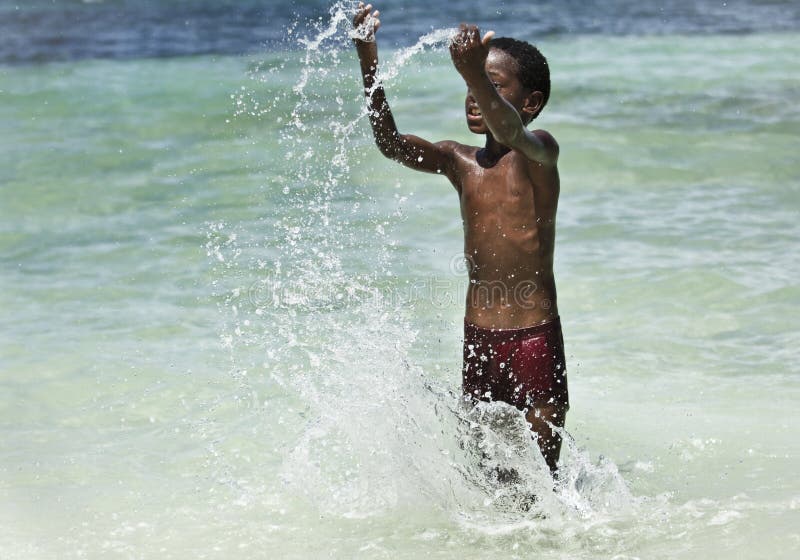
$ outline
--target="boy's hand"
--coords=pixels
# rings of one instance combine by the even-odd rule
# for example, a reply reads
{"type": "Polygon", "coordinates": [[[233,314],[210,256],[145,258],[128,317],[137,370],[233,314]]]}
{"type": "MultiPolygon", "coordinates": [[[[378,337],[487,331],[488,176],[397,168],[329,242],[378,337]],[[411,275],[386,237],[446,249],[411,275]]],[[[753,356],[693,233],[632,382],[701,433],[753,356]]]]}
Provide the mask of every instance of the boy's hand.
{"type": "Polygon", "coordinates": [[[450,48],[451,57],[456,68],[459,73],[466,78],[473,76],[484,71],[485,62],[489,52],[488,44],[494,35],[494,31],[488,31],[482,40],[477,26],[473,25],[468,26],[462,23],[459,32],[451,39],[450,48]]]}
{"type": "Polygon", "coordinates": [[[359,2],[356,14],[353,21],[354,31],[350,37],[357,42],[374,42],[376,32],[380,26],[380,21],[378,18],[380,13],[378,10],[372,11],[372,4],[364,5],[364,2],[359,2]]]}

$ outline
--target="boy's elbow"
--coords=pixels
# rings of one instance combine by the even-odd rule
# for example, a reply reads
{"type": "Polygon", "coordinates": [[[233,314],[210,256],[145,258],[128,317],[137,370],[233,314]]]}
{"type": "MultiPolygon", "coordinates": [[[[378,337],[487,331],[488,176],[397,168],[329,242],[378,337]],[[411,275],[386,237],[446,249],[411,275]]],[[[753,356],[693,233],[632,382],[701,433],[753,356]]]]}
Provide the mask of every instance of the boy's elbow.
{"type": "Polygon", "coordinates": [[[376,139],[376,144],[381,154],[385,157],[391,159],[396,159],[397,155],[397,150],[395,146],[386,142],[376,139]]]}
{"type": "Polygon", "coordinates": [[[524,133],[524,129],[521,127],[500,127],[497,131],[493,131],[494,137],[499,143],[512,148],[517,148],[523,139],[524,133]]]}
{"type": "Polygon", "coordinates": [[[400,143],[403,141],[401,135],[392,135],[388,136],[375,136],[375,142],[382,155],[393,160],[397,160],[401,154],[400,143]]]}

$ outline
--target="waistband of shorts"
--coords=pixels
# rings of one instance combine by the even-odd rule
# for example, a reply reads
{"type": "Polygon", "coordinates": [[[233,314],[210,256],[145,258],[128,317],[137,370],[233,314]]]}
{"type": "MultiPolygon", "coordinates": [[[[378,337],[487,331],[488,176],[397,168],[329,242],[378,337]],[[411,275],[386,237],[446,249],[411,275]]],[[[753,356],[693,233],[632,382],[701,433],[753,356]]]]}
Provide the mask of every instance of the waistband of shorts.
{"type": "Polygon", "coordinates": [[[488,341],[496,340],[501,341],[506,341],[511,339],[526,338],[559,330],[561,328],[560,315],[541,323],[527,327],[504,329],[499,329],[482,327],[475,325],[464,319],[464,327],[465,339],[478,338],[488,341]]]}

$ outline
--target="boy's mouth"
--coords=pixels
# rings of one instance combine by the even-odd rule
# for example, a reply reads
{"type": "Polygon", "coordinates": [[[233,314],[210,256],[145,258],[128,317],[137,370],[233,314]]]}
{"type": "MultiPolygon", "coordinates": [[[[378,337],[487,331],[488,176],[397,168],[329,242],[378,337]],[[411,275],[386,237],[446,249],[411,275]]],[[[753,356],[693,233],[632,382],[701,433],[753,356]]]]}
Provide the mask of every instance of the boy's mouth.
{"type": "Polygon", "coordinates": [[[466,108],[466,119],[468,127],[475,133],[480,133],[484,126],[482,113],[477,105],[468,105],[466,108]]]}

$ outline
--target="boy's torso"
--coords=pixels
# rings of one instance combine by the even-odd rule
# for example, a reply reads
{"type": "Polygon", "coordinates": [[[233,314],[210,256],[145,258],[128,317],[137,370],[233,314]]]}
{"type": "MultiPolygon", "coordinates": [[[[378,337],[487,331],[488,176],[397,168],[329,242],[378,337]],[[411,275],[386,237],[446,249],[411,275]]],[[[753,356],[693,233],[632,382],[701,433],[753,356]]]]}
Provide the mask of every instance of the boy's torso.
{"type": "Polygon", "coordinates": [[[458,145],[455,149],[455,176],[450,179],[459,192],[465,239],[464,252],[468,260],[470,282],[467,293],[466,318],[471,324],[492,328],[520,328],[551,320],[558,315],[553,270],[553,258],[555,235],[555,219],[560,185],[557,168],[532,161],[516,151],[509,151],[494,161],[489,161],[484,151],[472,146],[458,145]]]}

